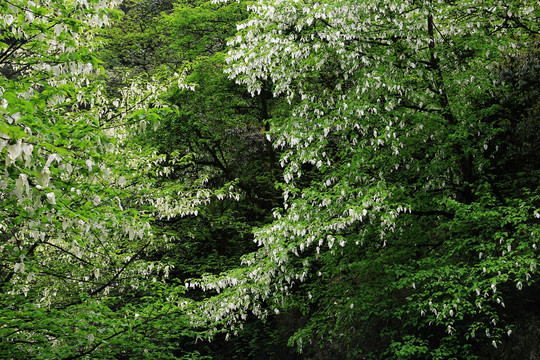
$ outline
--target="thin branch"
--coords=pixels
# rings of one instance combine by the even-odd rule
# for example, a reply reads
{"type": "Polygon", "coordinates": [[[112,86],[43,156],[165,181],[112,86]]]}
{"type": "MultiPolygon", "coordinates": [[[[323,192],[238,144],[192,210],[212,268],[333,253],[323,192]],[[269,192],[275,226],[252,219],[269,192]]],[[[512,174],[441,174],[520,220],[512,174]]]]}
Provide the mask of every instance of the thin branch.
{"type": "Polygon", "coordinates": [[[112,284],[125,270],[135,259],[139,257],[142,253],[150,244],[150,242],[148,242],[133,256],[132,256],[128,262],[126,262],[122,268],[106,283],[101,286],[88,294],[92,296],[99,293],[112,284]]]}
{"type": "Polygon", "coordinates": [[[454,214],[445,211],[439,210],[422,211],[412,210],[409,214],[420,216],[443,216],[452,219],[454,218],[454,214]]]}
{"type": "MultiPolygon", "coordinates": [[[[13,277],[15,273],[16,272],[12,270],[7,276],[0,284],[0,286],[2,286],[8,283],[13,277]]],[[[32,245],[28,250],[26,254],[26,255],[31,256],[32,256],[35,250],[40,243],[41,242],[37,242],[33,244],[32,245]]]]}
{"type": "Polygon", "coordinates": [[[53,247],[63,252],[72,256],[78,260],[88,265],[93,266],[95,265],[92,263],[81,258],[69,251],[59,246],[46,241],[43,241],[42,244],[45,244],[53,247]]]}

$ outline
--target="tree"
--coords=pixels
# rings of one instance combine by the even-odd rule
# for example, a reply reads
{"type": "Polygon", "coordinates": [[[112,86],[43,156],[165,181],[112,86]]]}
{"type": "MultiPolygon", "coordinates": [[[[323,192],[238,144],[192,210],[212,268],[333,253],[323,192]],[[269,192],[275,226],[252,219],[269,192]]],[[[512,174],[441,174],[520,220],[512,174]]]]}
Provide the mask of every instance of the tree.
{"type": "Polygon", "coordinates": [[[537,165],[527,166],[526,177],[506,173],[500,164],[515,162],[520,151],[506,151],[500,135],[506,132],[505,117],[516,116],[502,112],[503,103],[492,100],[508,91],[496,74],[501,64],[531,47],[539,33],[538,10],[533,2],[434,1],[337,1],[328,2],[260,1],[250,6],[251,17],[239,26],[228,55],[230,76],[256,94],[263,92],[263,84],[271,82],[273,95],[286,95],[293,109],[286,119],[272,119],[275,146],[282,149],[284,209],[275,211],[275,222],[256,231],[259,251],[243,258],[244,267],[216,276],[209,276],[190,285],[221,293],[208,301],[201,317],[223,318],[233,332],[249,311],[263,317],[293,306],[305,312],[307,322],[291,339],[292,344],[319,357],[354,358],[472,358],[496,356],[497,347],[513,333],[512,313],[505,310],[506,303],[524,300],[517,291],[537,288],[539,194],[537,165]],[[330,350],[325,354],[312,344],[321,344],[330,350]]]}
{"type": "MultiPolygon", "coordinates": [[[[0,186],[1,265],[0,270],[0,357],[15,359],[64,359],[98,357],[147,356],[150,350],[163,349],[161,357],[172,357],[167,345],[140,340],[163,332],[164,318],[177,324],[166,330],[173,334],[183,333],[187,321],[179,307],[166,302],[166,297],[181,297],[181,286],[164,291],[162,279],[168,275],[169,267],[161,262],[144,260],[143,255],[159,245],[150,230],[149,213],[134,207],[133,203],[148,204],[147,189],[152,185],[139,175],[161,161],[158,157],[150,158],[151,150],[138,154],[125,145],[129,129],[138,129],[160,117],[162,104],[156,96],[156,87],[120,89],[124,97],[117,99],[107,98],[100,63],[95,54],[97,28],[107,25],[110,18],[117,15],[113,8],[118,2],[88,1],[40,1],[11,0],[0,3],[0,151],[2,159],[0,186]]],[[[180,348],[174,353],[182,357],[180,348]]]]}

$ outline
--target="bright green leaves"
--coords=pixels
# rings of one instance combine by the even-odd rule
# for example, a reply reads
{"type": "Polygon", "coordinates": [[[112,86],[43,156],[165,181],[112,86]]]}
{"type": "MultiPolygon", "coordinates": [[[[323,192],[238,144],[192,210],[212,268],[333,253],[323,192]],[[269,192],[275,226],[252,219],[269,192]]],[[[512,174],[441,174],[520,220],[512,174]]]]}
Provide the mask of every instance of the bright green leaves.
{"type": "MultiPolygon", "coordinates": [[[[162,110],[131,112],[146,106],[145,100],[152,102],[156,87],[137,88],[135,84],[126,94],[122,108],[110,106],[113,101],[106,97],[104,84],[99,78],[99,62],[93,52],[95,27],[107,24],[115,2],[85,1],[51,1],[38,3],[14,0],[2,3],[0,50],[0,194],[1,263],[0,276],[2,314],[0,356],[11,358],[62,358],[88,356],[97,349],[105,351],[114,340],[141,326],[141,322],[123,307],[135,293],[151,291],[151,284],[169,273],[163,264],[144,261],[143,256],[152,242],[147,217],[134,211],[128,199],[131,193],[121,190],[132,167],[121,143],[123,131],[107,131],[102,124],[123,125],[123,119],[151,122],[157,122],[162,110]],[[133,321],[124,320],[128,313],[133,321]]],[[[136,312],[145,320],[154,316],[150,301],[140,302],[136,312]]]]}

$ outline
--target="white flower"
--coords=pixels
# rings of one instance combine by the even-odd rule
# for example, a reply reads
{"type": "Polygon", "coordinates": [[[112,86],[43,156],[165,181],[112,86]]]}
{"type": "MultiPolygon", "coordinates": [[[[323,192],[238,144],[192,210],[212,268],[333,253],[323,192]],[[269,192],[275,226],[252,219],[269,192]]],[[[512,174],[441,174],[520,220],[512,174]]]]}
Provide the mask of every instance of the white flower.
{"type": "Polygon", "coordinates": [[[47,196],[47,203],[48,201],[51,205],[55,205],[56,204],[55,199],[55,193],[51,192],[52,193],[47,193],[46,198],[47,196]]]}

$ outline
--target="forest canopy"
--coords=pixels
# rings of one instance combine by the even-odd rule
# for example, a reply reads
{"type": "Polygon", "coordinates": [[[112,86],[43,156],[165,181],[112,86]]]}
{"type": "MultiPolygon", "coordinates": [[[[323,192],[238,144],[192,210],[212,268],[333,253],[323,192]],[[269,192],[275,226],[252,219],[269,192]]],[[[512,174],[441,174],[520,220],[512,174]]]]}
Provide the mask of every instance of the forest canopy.
{"type": "Polygon", "coordinates": [[[105,1],[95,0],[0,1],[0,228],[0,359],[519,359],[540,357],[538,246],[540,227],[540,11],[535,1],[255,0],[246,1],[156,0],[105,1]]]}

